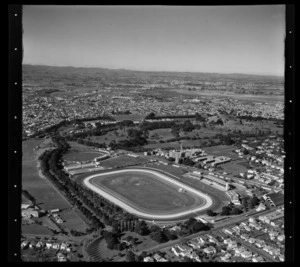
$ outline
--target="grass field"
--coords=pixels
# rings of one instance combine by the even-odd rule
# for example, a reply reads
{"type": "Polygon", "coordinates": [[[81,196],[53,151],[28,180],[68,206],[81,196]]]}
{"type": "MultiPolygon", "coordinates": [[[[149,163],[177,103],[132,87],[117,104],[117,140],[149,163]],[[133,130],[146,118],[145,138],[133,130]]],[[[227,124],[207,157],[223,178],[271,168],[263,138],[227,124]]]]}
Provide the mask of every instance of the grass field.
{"type": "Polygon", "coordinates": [[[101,161],[100,165],[107,168],[118,166],[125,166],[131,164],[136,164],[143,163],[149,160],[139,157],[133,157],[125,155],[123,155],[121,156],[101,161]]]}
{"type": "Polygon", "coordinates": [[[38,157],[33,150],[35,146],[41,143],[41,140],[28,140],[23,143],[22,150],[23,154],[22,167],[22,189],[27,191],[36,199],[36,203],[43,209],[45,210],[58,208],[63,209],[69,208],[70,206],[66,200],[55,190],[48,180],[41,178],[39,175],[37,167],[37,159],[38,157]]]}
{"type": "MultiPolygon", "coordinates": [[[[36,151],[34,153],[33,148],[38,145],[43,141],[39,140],[33,140],[29,139],[31,140],[24,141],[22,145],[23,160],[22,161],[22,189],[28,191],[35,199],[38,206],[42,209],[46,210],[55,209],[59,209],[63,211],[70,208],[70,204],[66,200],[52,185],[50,181],[45,178],[41,178],[38,172],[37,165],[38,155],[36,151]]],[[[73,213],[73,215],[68,218],[69,223],[75,223],[79,228],[87,226],[77,214],[73,213]]],[[[28,233],[32,233],[29,231],[33,230],[32,234],[40,231],[37,230],[39,229],[43,232],[47,230],[35,224],[34,226],[30,226],[32,225],[21,227],[28,233]],[[34,228],[35,225],[38,228],[34,228]]]]}
{"type": "Polygon", "coordinates": [[[232,173],[232,175],[238,175],[239,173],[247,171],[247,168],[240,164],[247,163],[245,159],[241,159],[233,162],[225,163],[219,166],[224,170],[224,171],[232,173]]]}
{"type": "Polygon", "coordinates": [[[149,134],[150,140],[166,140],[174,137],[174,136],[170,131],[172,130],[169,128],[165,128],[161,129],[157,129],[150,131],[149,130],[149,134]]]}
{"type": "Polygon", "coordinates": [[[138,173],[132,172],[128,172],[120,174],[108,174],[104,176],[92,178],[91,183],[98,186],[106,188],[116,193],[123,198],[129,201],[132,205],[137,206],[141,209],[146,211],[158,213],[162,212],[166,213],[171,212],[178,212],[196,206],[200,206],[204,203],[202,199],[191,194],[178,192],[178,187],[167,183],[159,179],[154,175],[142,172],[138,173]]]}
{"type": "Polygon", "coordinates": [[[72,229],[83,232],[88,228],[87,226],[77,214],[72,210],[65,210],[59,213],[60,217],[64,220],[64,223],[61,225],[65,228],[72,229]]]}
{"type": "Polygon", "coordinates": [[[77,161],[82,162],[87,161],[91,161],[95,158],[104,155],[103,153],[94,151],[84,151],[80,152],[69,152],[63,156],[64,160],[69,161],[77,161]]]}
{"type": "Polygon", "coordinates": [[[234,147],[225,145],[219,145],[217,146],[207,147],[203,147],[203,148],[207,153],[209,155],[218,156],[222,156],[229,157],[234,160],[239,158],[237,153],[236,153],[231,150],[234,150],[234,147]]]}
{"type": "Polygon", "coordinates": [[[22,234],[28,234],[47,235],[51,235],[53,234],[51,230],[48,228],[42,225],[37,224],[33,223],[35,224],[26,225],[22,225],[21,228],[22,234]]]}

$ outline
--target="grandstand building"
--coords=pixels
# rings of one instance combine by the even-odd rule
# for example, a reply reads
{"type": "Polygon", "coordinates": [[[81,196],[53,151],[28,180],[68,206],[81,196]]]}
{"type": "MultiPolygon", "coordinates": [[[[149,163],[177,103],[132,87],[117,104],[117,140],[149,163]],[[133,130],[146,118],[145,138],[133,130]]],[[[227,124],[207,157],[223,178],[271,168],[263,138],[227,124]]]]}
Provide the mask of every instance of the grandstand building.
{"type": "Polygon", "coordinates": [[[209,182],[223,190],[228,191],[230,188],[230,184],[227,182],[214,176],[210,175],[203,175],[203,179],[204,179],[209,182]]]}

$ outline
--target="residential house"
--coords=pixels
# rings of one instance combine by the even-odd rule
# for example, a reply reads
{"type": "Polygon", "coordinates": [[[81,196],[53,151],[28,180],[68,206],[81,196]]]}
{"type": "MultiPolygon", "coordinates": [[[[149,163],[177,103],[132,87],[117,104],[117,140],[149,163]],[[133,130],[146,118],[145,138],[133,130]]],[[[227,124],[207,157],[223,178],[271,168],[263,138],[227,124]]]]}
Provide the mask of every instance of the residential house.
{"type": "Polygon", "coordinates": [[[197,241],[193,240],[192,239],[189,243],[188,241],[188,245],[192,247],[194,249],[200,248],[201,246],[197,241]]]}
{"type": "Polygon", "coordinates": [[[233,234],[233,231],[230,230],[226,228],[224,230],[223,228],[223,233],[231,235],[233,234]]]}
{"type": "Polygon", "coordinates": [[[171,249],[176,256],[179,256],[182,251],[177,247],[172,247],[171,249]]]}
{"type": "Polygon", "coordinates": [[[263,257],[259,256],[257,257],[253,257],[252,260],[254,262],[264,262],[264,261],[263,257]]]}
{"type": "Polygon", "coordinates": [[[58,243],[53,243],[52,246],[53,249],[59,250],[60,248],[60,244],[58,243]]]}
{"type": "Polygon", "coordinates": [[[269,253],[273,248],[271,246],[267,245],[266,244],[263,248],[263,250],[269,253]]]}
{"type": "Polygon", "coordinates": [[[282,262],[283,262],[285,258],[284,259],[284,255],[280,254],[279,256],[279,260],[282,262]]]}
{"type": "Polygon", "coordinates": [[[154,262],[154,259],[148,256],[144,258],[143,261],[146,262],[154,262]]]}
{"type": "Polygon", "coordinates": [[[153,258],[157,261],[159,261],[162,257],[158,254],[157,253],[153,255],[153,258]]]}
{"type": "Polygon", "coordinates": [[[252,252],[247,250],[246,250],[241,253],[241,257],[246,258],[251,258],[252,256],[252,252]]]}
{"type": "Polygon", "coordinates": [[[198,239],[197,237],[198,242],[202,245],[203,245],[207,242],[206,241],[203,237],[199,237],[198,239]]]}
{"type": "Polygon", "coordinates": [[[24,248],[28,247],[29,243],[27,240],[24,240],[21,244],[21,249],[26,249],[24,248]]]}
{"type": "Polygon", "coordinates": [[[65,242],[62,242],[60,246],[61,251],[62,250],[66,250],[68,246],[65,242]]]}
{"type": "Polygon", "coordinates": [[[239,226],[234,226],[232,229],[235,233],[239,235],[240,234],[240,230],[239,226]]]}
{"type": "Polygon", "coordinates": [[[266,245],[264,240],[256,239],[255,246],[259,248],[261,248],[265,246],[266,245]]]}
{"type": "Polygon", "coordinates": [[[44,247],[44,243],[41,241],[40,241],[36,244],[36,248],[43,248],[44,247]]]}
{"type": "Polygon", "coordinates": [[[57,253],[58,262],[66,262],[67,260],[63,254],[59,252],[60,253],[57,253]]]}
{"type": "Polygon", "coordinates": [[[47,249],[53,248],[52,247],[52,242],[47,241],[46,244],[47,249]]]}
{"type": "Polygon", "coordinates": [[[206,248],[202,251],[205,252],[207,254],[215,254],[216,253],[216,249],[214,247],[210,246],[206,248]]]}
{"type": "Polygon", "coordinates": [[[35,248],[36,244],[36,241],[32,240],[29,245],[29,248],[35,248]]]}
{"type": "Polygon", "coordinates": [[[198,255],[193,251],[190,255],[189,257],[192,259],[197,260],[195,261],[201,262],[201,261],[198,255]]]}
{"type": "Polygon", "coordinates": [[[245,227],[244,225],[244,229],[249,232],[251,231],[251,228],[250,227],[246,225],[245,227]]]}
{"type": "Polygon", "coordinates": [[[233,249],[235,253],[235,256],[240,256],[241,254],[245,249],[242,245],[241,247],[236,247],[233,249]]]}
{"type": "Polygon", "coordinates": [[[226,253],[224,256],[220,257],[221,260],[225,262],[228,262],[230,260],[231,256],[231,254],[230,253],[226,253]]]}
{"type": "Polygon", "coordinates": [[[285,235],[283,234],[279,235],[278,234],[277,239],[281,242],[285,240],[285,235]]]}
{"type": "Polygon", "coordinates": [[[235,240],[231,240],[228,244],[228,248],[231,249],[235,249],[233,248],[237,247],[237,242],[235,240]]]}
{"type": "Polygon", "coordinates": [[[248,242],[252,244],[256,242],[256,239],[252,237],[251,236],[248,240],[248,242]]]}

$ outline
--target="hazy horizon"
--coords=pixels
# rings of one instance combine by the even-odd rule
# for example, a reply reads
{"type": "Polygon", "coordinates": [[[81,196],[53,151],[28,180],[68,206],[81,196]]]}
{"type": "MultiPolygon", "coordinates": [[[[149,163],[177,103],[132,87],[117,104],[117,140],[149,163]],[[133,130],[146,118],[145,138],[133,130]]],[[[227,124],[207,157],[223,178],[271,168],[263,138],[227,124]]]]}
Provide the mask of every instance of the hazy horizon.
{"type": "Polygon", "coordinates": [[[243,73],[235,73],[237,72],[231,73],[211,72],[207,72],[203,71],[199,72],[195,71],[171,71],[165,70],[167,71],[160,70],[162,71],[156,70],[139,70],[120,68],[110,68],[98,66],[70,66],[66,65],[64,66],[60,66],[41,64],[36,64],[22,63],[23,67],[24,65],[35,66],[51,67],[66,68],[87,68],[85,69],[92,68],[97,68],[101,69],[114,70],[118,71],[118,70],[122,71],[122,70],[126,71],[141,72],[161,72],[180,73],[187,73],[198,74],[196,73],[203,74],[211,74],[230,75],[240,75],[259,76],[269,76],[273,77],[284,78],[284,74],[283,76],[277,75],[263,74],[243,73]]]}
{"type": "Polygon", "coordinates": [[[103,68],[116,70],[121,69],[136,71],[165,72],[213,73],[224,74],[242,74],[284,77],[285,5],[262,5],[260,6],[91,6],[23,6],[23,28],[24,64],[63,67],[103,68]]]}

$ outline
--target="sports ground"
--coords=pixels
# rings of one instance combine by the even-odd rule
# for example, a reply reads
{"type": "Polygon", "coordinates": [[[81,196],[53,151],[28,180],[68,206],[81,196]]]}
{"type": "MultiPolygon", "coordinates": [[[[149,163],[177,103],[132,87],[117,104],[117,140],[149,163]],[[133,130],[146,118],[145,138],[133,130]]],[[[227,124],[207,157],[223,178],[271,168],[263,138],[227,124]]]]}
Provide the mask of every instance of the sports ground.
{"type": "Polygon", "coordinates": [[[126,169],[96,174],[87,177],[82,181],[86,186],[130,213],[134,214],[145,219],[158,220],[171,220],[189,216],[193,213],[197,213],[206,209],[212,206],[213,202],[212,198],[202,192],[195,189],[185,184],[179,182],[171,178],[167,175],[157,171],[146,169],[136,169],[126,169]],[[185,192],[178,192],[181,187],[185,192]]]}

